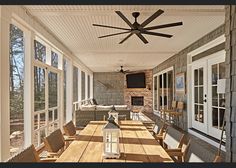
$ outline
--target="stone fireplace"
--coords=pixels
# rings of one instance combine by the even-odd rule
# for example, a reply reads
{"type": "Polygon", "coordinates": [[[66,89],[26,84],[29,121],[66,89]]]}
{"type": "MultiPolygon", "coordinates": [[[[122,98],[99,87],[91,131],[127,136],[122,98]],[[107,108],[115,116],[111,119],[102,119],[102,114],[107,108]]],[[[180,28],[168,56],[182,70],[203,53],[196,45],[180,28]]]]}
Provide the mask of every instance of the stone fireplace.
{"type": "Polygon", "coordinates": [[[142,96],[131,96],[131,105],[134,106],[143,106],[144,104],[144,97],[142,96]]]}
{"type": "Polygon", "coordinates": [[[127,88],[126,83],[125,81],[124,92],[124,98],[125,104],[127,104],[129,108],[134,109],[140,110],[143,107],[143,105],[146,112],[150,112],[154,111],[152,109],[153,104],[152,99],[152,81],[153,77],[152,74],[152,70],[144,70],[146,79],[146,88],[127,88]]]}

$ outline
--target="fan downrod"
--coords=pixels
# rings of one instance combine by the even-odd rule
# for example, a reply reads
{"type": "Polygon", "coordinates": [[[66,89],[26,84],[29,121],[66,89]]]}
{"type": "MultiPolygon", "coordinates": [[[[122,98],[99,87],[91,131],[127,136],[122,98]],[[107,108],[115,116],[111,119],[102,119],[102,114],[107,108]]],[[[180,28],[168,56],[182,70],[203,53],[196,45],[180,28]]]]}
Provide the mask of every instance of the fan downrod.
{"type": "Polygon", "coordinates": [[[133,12],[132,15],[135,19],[136,18],[141,14],[138,12],[133,12]]]}

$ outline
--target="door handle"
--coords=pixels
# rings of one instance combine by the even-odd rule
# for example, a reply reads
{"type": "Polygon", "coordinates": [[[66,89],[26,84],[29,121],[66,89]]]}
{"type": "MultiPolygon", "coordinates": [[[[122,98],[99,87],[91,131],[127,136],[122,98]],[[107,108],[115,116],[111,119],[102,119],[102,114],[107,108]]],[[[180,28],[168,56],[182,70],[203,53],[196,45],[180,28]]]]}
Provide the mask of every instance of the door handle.
{"type": "Polygon", "coordinates": [[[207,102],[206,98],[205,100],[204,98],[204,102],[207,102]]]}

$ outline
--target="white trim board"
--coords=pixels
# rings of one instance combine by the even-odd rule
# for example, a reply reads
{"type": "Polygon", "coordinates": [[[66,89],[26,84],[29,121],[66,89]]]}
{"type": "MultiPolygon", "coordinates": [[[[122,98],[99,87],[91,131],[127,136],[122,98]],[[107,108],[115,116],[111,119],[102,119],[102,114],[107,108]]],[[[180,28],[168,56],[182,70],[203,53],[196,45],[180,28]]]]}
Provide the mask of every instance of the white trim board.
{"type": "MultiPolygon", "coordinates": [[[[198,133],[197,132],[190,129],[188,129],[188,133],[190,133],[192,135],[197,136],[195,137],[199,138],[208,143],[211,145],[216,146],[214,147],[219,148],[219,143],[218,143],[213,140],[212,140],[209,138],[205,136],[198,133]]],[[[225,146],[223,145],[222,144],[221,149],[222,151],[226,152],[225,146]]]]}

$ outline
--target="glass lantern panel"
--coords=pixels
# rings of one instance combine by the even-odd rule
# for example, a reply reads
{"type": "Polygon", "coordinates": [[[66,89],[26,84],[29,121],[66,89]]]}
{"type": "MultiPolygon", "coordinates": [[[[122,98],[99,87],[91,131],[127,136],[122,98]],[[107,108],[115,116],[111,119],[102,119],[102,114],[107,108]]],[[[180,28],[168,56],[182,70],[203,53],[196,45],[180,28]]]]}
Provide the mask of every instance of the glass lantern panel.
{"type": "Polygon", "coordinates": [[[112,135],[112,142],[117,142],[117,138],[118,136],[116,132],[113,132],[112,135]]]}
{"type": "Polygon", "coordinates": [[[112,153],[118,153],[117,143],[113,143],[111,144],[112,146],[112,153]]]}
{"type": "Polygon", "coordinates": [[[106,142],[111,142],[111,133],[107,132],[106,135],[106,142]]]}
{"type": "Polygon", "coordinates": [[[105,151],[106,153],[110,153],[111,151],[111,143],[105,143],[105,151]]]}

